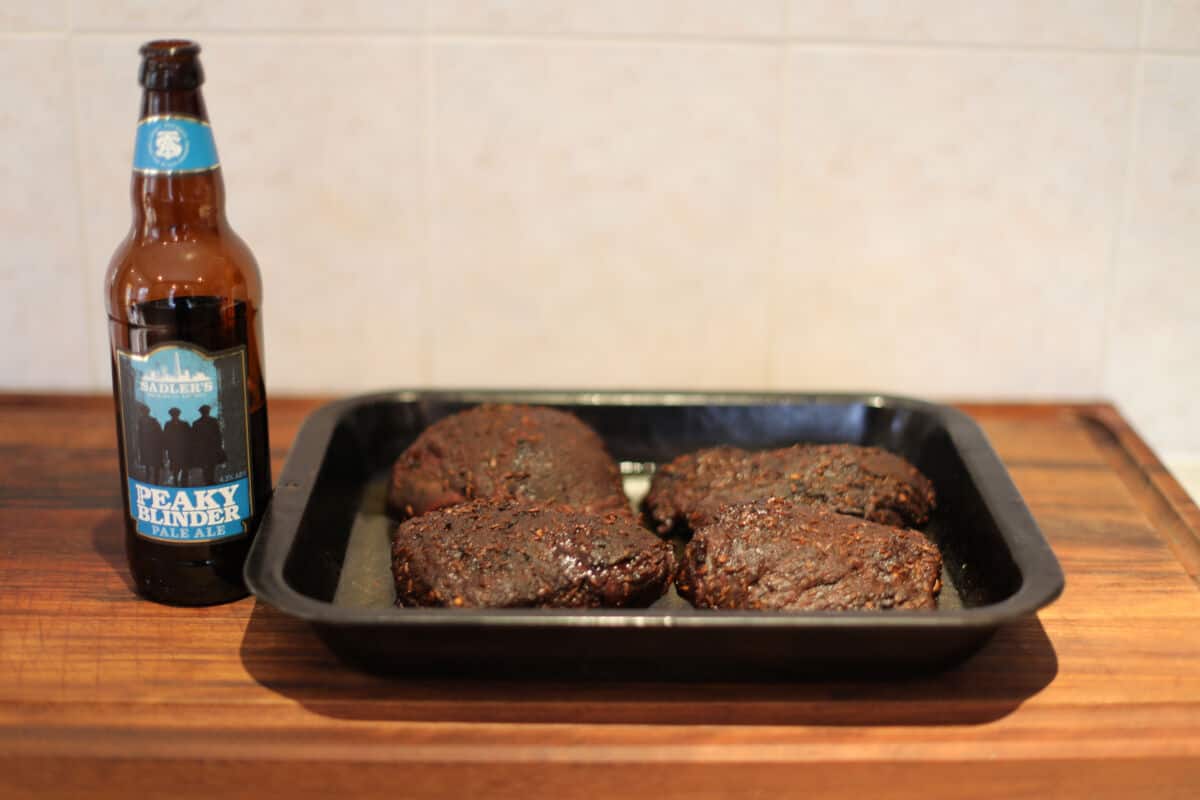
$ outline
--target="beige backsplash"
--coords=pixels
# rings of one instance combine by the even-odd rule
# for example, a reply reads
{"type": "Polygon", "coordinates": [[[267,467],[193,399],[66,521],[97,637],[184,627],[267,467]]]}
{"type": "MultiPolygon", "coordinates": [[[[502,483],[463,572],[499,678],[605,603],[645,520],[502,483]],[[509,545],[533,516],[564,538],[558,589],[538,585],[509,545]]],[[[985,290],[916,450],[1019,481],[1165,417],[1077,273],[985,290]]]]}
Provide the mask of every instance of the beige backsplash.
{"type": "Polygon", "coordinates": [[[109,381],[101,288],[106,258],[128,225],[128,172],[137,106],[137,44],[158,34],[190,35],[203,43],[207,97],[229,189],[229,215],[263,264],[270,390],[352,392],[386,387],[439,385],[881,390],[933,397],[1113,397],[1160,451],[1200,453],[1200,313],[1200,0],[842,2],[838,0],[560,0],[157,3],[7,0],[0,12],[0,128],[9,157],[0,161],[0,311],[10,344],[0,356],[0,388],[106,389],[109,381]]]}

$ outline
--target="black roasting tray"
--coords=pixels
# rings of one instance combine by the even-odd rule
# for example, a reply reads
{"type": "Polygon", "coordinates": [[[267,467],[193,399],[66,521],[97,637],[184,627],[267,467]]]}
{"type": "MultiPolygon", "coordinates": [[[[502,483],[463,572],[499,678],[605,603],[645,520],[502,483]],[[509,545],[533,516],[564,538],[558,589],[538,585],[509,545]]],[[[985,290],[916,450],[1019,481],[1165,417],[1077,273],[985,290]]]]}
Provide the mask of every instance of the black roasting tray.
{"type": "Polygon", "coordinates": [[[647,679],[702,677],[729,679],[863,673],[886,676],[945,668],[972,654],[1002,625],[1033,613],[1059,596],[1065,580],[1055,557],[1007,473],[979,427],[960,411],[927,402],[879,395],[508,391],[404,391],[355,397],[327,405],[310,415],[296,439],[245,567],[246,582],[259,599],[282,612],[308,621],[328,647],[348,664],[379,673],[471,674],[483,676],[614,675],[647,679]],[[654,465],[699,448],[722,444],[764,449],[800,442],[845,442],[882,447],[901,454],[933,480],[939,505],[925,532],[940,547],[946,567],[937,611],[833,612],[710,611],[693,609],[673,592],[644,610],[436,609],[394,608],[388,561],[389,525],[382,511],[388,470],[395,457],[431,422],[484,401],[542,404],[570,410],[598,431],[622,468],[628,492],[635,501],[646,491],[654,465]]]}

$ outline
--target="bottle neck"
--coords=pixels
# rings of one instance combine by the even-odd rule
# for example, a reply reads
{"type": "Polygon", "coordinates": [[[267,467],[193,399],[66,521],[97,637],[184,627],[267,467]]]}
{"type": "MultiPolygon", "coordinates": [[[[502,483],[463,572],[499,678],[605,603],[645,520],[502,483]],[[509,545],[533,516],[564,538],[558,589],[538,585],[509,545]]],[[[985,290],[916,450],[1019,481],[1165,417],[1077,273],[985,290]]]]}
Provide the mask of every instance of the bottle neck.
{"type": "Polygon", "coordinates": [[[224,186],[201,91],[197,88],[185,90],[145,90],[142,99],[132,181],[133,231],[136,238],[143,240],[179,240],[218,230],[226,225],[224,186]]]}

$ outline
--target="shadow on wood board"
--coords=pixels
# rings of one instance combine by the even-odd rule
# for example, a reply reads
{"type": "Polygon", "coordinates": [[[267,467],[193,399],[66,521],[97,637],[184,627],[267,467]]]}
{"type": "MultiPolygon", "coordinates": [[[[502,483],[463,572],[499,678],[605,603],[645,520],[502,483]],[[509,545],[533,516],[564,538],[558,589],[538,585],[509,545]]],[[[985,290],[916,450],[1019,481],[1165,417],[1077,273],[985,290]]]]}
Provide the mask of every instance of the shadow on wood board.
{"type": "Polygon", "coordinates": [[[1055,652],[1040,622],[1033,616],[1001,629],[979,652],[958,666],[938,674],[890,679],[803,679],[788,681],[669,682],[626,677],[622,679],[378,677],[340,663],[306,624],[257,601],[240,648],[244,666],[259,683],[320,714],[341,719],[502,723],[782,725],[954,725],[987,723],[1006,716],[1051,682],[1059,670],[1055,652]]]}

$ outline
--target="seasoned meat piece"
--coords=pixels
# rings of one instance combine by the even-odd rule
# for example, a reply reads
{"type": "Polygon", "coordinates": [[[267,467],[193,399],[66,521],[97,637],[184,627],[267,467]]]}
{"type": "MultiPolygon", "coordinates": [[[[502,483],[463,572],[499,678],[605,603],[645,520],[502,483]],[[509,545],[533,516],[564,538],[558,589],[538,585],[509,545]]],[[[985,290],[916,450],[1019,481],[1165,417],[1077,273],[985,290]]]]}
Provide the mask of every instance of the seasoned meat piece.
{"type": "Polygon", "coordinates": [[[662,534],[685,522],[693,531],[713,520],[721,506],[772,497],[786,497],[886,524],[913,526],[925,524],[935,503],[934,488],[928,479],[903,458],[878,448],[844,444],[824,445],[800,445],[775,450],[752,452],[730,447],[717,447],[681,456],[657,470],[643,507],[655,528],[662,534]]]}
{"type": "Polygon", "coordinates": [[[618,468],[597,434],[573,415],[546,407],[486,404],[442,419],[425,429],[394,463],[388,497],[389,512],[402,519],[478,498],[514,498],[547,503],[565,503],[586,511],[631,513],[618,468]]]}
{"type": "Polygon", "coordinates": [[[670,545],[632,521],[628,515],[611,513],[601,516],[558,505],[550,506],[511,501],[483,501],[461,504],[400,523],[393,539],[393,568],[398,606],[496,607],[645,607],[661,596],[669,584],[675,563],[670,545]]]}
{"type": "Polygon", "coordinates": [[[933,609],[940,588],[941,558],[938,549],[918,531],[895,528],[784,499],[772,498],[724,508],[712,523],[700,528],[686,547],[676,578],[677,592],[698,608],[800,610],[933,609]]]}

